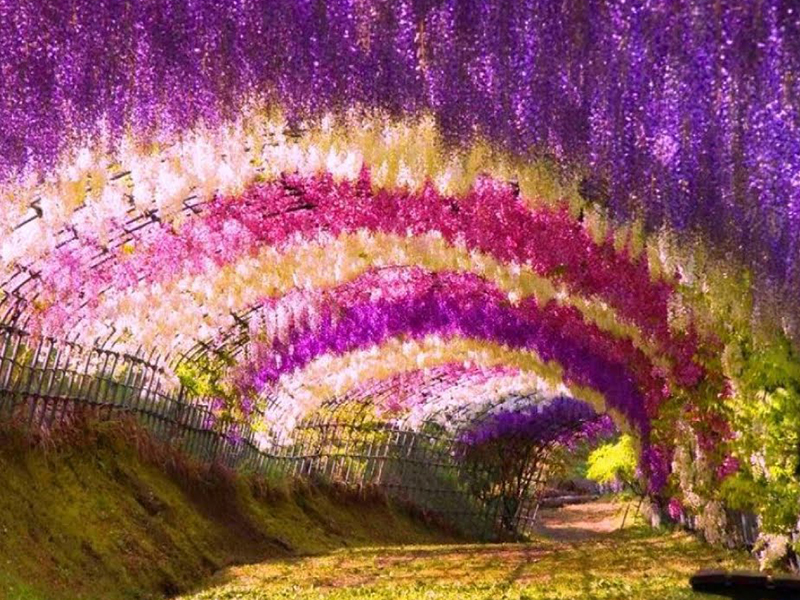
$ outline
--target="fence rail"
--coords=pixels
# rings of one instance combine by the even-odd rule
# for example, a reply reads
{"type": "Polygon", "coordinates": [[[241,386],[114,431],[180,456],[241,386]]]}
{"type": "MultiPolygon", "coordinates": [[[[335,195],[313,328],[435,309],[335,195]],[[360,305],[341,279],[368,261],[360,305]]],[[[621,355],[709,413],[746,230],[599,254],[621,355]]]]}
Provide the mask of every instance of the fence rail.
{"type": "MultiPolygon", "coordinates": [[[[751,549],[755,544],[759,535],[759,525],[757,516],[753,513],[727,509],[725,513],[725,542],[730,547],[751,549]]],[[[663,517],[669,522],[674,522],[689,531],[697,533],[701,532],[696,515],[686,514],[681,514],[678,520],[674,521],[668,517],[663,517]]]]}

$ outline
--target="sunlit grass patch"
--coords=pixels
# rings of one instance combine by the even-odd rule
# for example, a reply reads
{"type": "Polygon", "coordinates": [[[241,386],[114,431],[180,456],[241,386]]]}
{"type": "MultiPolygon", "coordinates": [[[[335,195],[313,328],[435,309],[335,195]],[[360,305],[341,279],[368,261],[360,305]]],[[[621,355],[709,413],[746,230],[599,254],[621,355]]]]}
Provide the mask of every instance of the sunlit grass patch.
{"type": "Polygon", "coordinates": [[[258,600],[270,598],[296,598],[301,600],[396,599],[455,600],[486,600],[500,598],[511,600],[572,600],[624,598],[655,598],[670,600],[702,598],[689,590],[688,575],[700,568],[751,569],[756,566],[748,554],[710,547],[686,533],[657,531],[637,527],[588,541],[570,543],[538,538],[524,544],[406,546],[345,549],[323,556],[279,560],[232,568],[219,575],[214,585],[194,595],[184,596],[184,600],[258,600]]]}

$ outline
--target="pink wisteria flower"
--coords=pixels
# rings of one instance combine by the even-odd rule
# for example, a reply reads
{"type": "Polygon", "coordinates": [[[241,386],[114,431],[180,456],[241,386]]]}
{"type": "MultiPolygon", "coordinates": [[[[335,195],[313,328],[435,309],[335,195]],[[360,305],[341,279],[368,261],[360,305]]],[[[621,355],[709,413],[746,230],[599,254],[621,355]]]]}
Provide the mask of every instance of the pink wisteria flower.
{"type": "Polygon", "coordinates": [[[740,466],[739,460],[735,457],[728,454],[717,468],[716,473],[717,478],[721,481],[732,475],[738,471],[740,466]]]}
{"type": "Polygon", "coordinates": [[[673,497],[669,501],[667,507],[667,512],[670,518],[676,522],[680,522],[684,514],[682,505],[678,499],[673,497]]]}

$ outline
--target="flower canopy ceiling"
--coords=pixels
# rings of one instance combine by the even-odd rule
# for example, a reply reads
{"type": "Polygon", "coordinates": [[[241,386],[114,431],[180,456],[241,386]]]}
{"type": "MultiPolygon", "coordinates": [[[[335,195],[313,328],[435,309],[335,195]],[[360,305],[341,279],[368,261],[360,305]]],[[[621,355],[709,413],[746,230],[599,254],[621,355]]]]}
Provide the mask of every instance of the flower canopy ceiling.
{"type": "Polygon", "coordinates": [[[699,435],[723,444],[735,437],[723,406],[742,389],[730,359],[753,339],[800,340],[800,9],[790,0],[739,1],[483,0],[0,0],[0,317],[3,323],[44,335],[156,357],[171,380],[238,418],[290,424],[334,399],[371,397],[386,414],[402,410],[407,423],[470,418],[488,403],[516,396],[521,424],[531,402],[562,402],[566,396],[587,401],[640,436],[645,474],[668,471],[675,422],[696,417],[699,435]]]}

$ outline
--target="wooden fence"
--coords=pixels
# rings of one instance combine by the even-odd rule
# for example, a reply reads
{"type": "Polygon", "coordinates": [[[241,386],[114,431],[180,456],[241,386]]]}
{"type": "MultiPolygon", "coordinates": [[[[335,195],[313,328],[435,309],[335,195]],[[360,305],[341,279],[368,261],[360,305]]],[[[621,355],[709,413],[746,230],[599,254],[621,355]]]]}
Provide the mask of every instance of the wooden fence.
{"type": "Polygon", "coordinates": [[[466,471],[453,455],[451,437],[407,430],[384,424],[310,418],[299,425],[292,443],[267,444],[249,427],[236,424],[218,424],[205,402],[190,398],[179,385],[169,389],[163,369],[146,358],[99,348],[86,348],[70,342],[32,336],[12,327],[0,326],[0,420],[11,421],[30,428],[50,429],[66,422],[78,411],[90,406],[99,417],[111,419],[126,415],[134,417],[157,438],[171,444],[201,461],[221,463],[239,472],[276,476],[319,477],[355,486],[378,485],[395,497],[404,499],[443,518],[473,536],[491,538],[497,519],[497,505],[478,501],[470,494],[466,471]]]}

